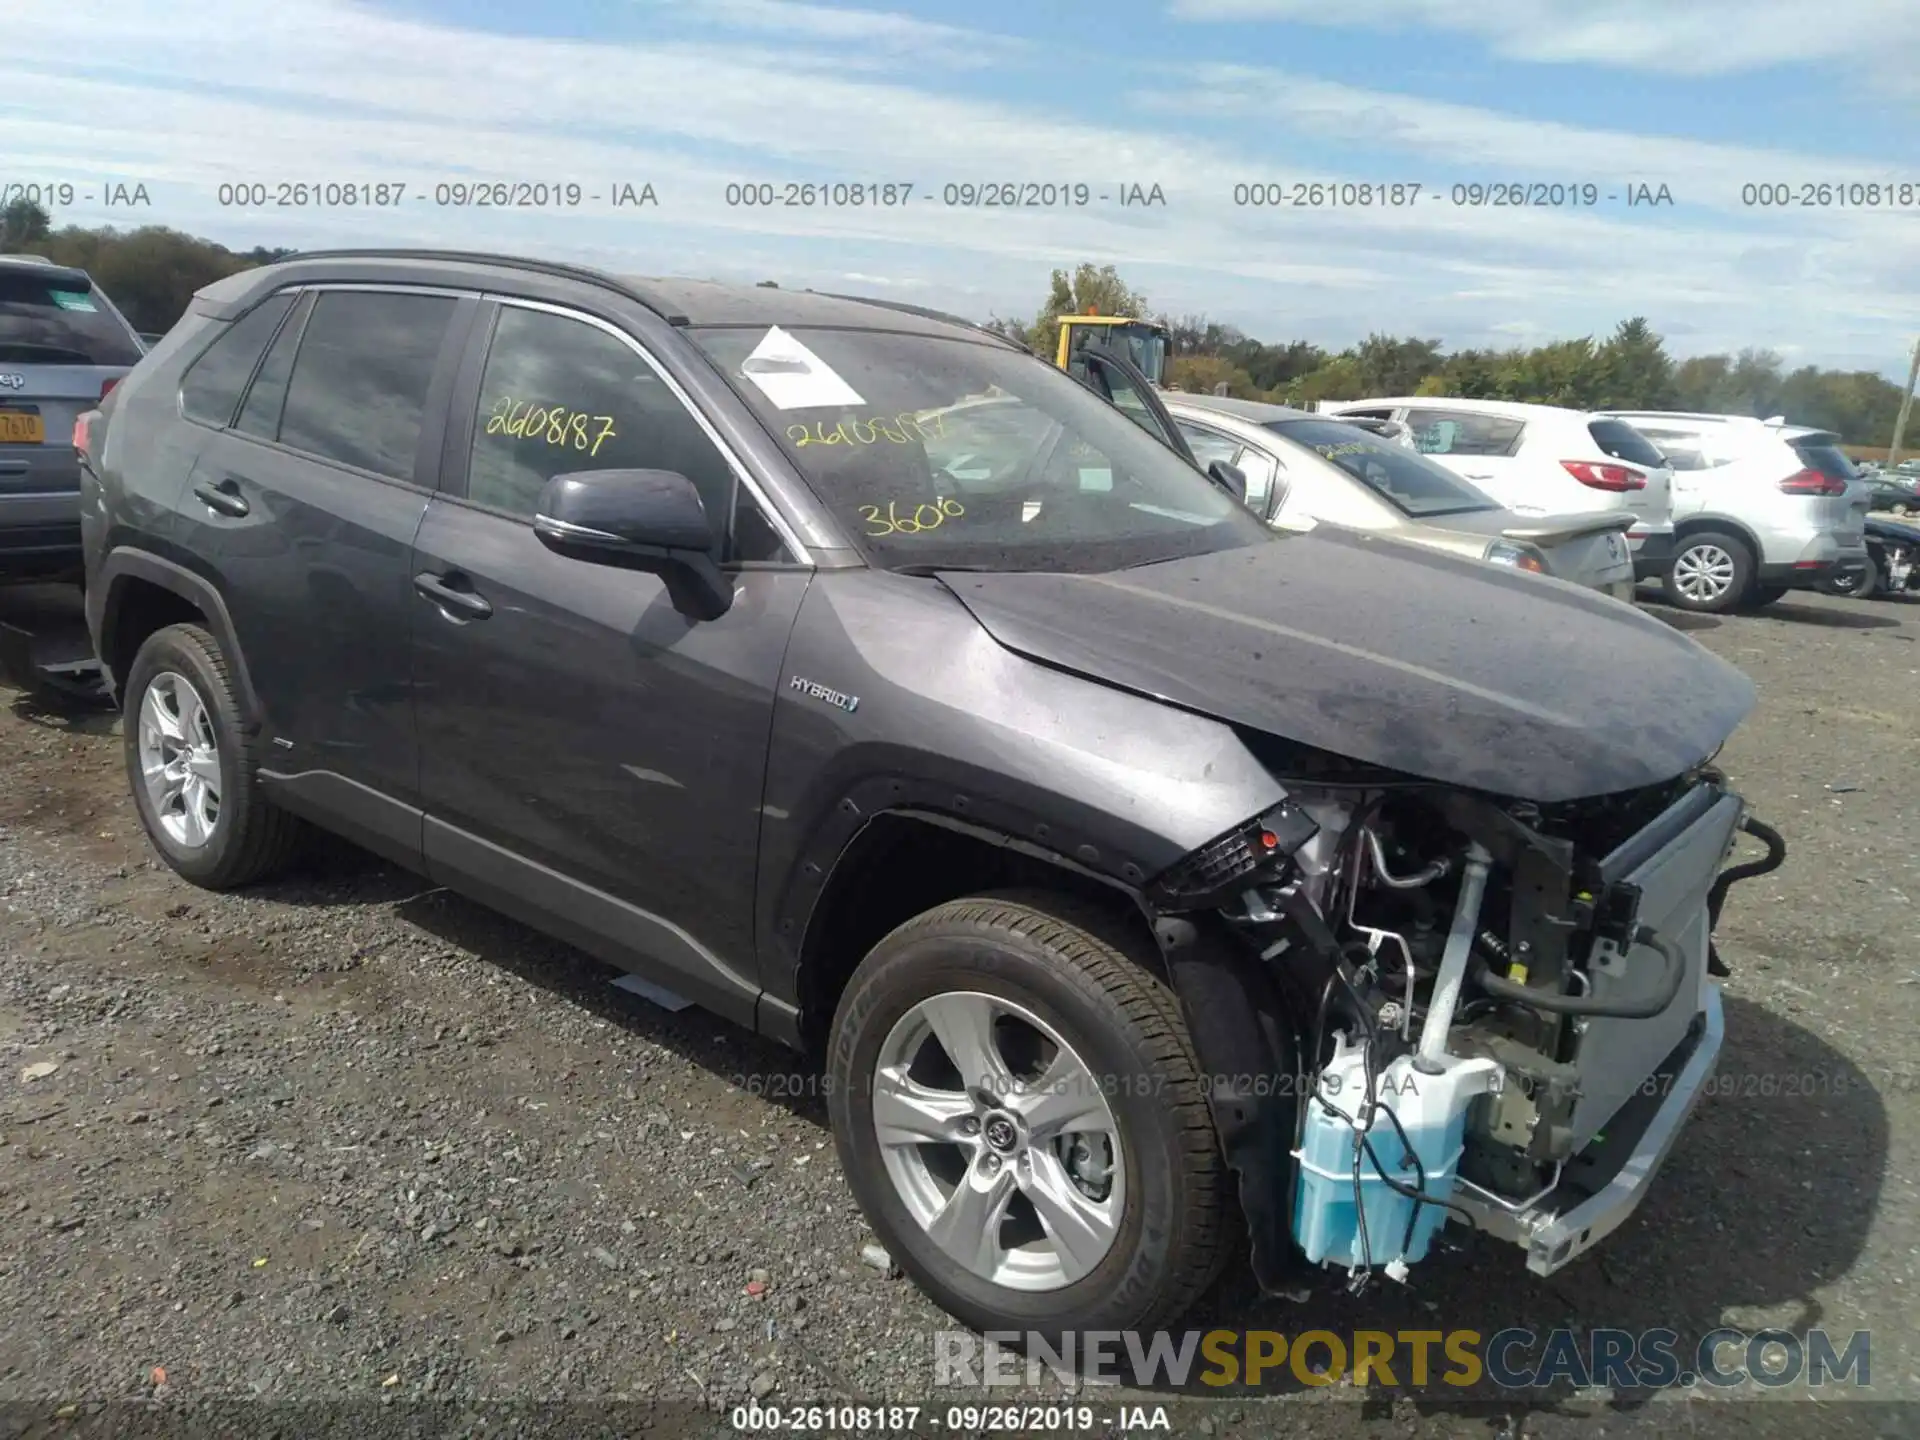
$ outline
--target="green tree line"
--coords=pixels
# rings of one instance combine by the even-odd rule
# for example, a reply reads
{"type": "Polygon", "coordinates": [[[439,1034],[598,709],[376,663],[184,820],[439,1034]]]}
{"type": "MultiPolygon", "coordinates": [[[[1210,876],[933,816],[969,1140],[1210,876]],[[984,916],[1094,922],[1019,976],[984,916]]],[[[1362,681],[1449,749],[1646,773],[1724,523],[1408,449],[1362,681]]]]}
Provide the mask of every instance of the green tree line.
{"type": "Polygon", "coordinates": [[[1059,315],[1084,311],[1155,318],[1170,329],[1168,385],[1192,392],[1212,392],[1291,405],[1407,394],[1528,401],[1586,409],[1668,409],[1787,417],[1789,421],[1832,430],[1853,446],[1888,446],[1901,399],[1901,389],[1875,372],[1786,367],[1778,353],[1760,349],[1675,359],[1645,317],[1628,318],[1606,336],[1561,340],[1530,348],[1448,350],[1438,338],[1397,337],[1378,333],[1337,352],[1306,341],[1268,343],[1201,315],[1174,317],[1152,311],[1145,296],[1126,284],[1112,265],[1053,270],[1045,300],[1032,322],[994,320],[993,328],[1050,355],[1059,315]]]}
{"type": "MultiPolygon", "coordinates": [[[[1584,408],[1664,408],[1772,415],[1833,430],[1853,445],[1885,447],[1890,440],[1901,391],[1878,374],[1803,367],[1789,372],[1775,353],[1761,349],[1675,360],[1645,318],[1624,319],[1608,337],[1563,340],[1532,348],[1447,350],[1439,339],[1374,335],[1337,353],[1306,341],[1268,343],[1201,315],[1159,316],[1173,337],[1167,382],[1179,388],[1292,404],[1408,393],[1532,401],[1584,408]]],[[[220,278],[293,252],[262,247],[242,252],[165,227],[117,228],[55,227],[46,211],[24,199],[0,209],[0,253],[31,253],[88,270],[140,332],[163,333],[179,319],[195,291],[220,278]]],[[[1113,265],[1053,270],[1045,298],[1032,322],[992,319],[990,326],[1050,357],[1057,337],[1054,322],[1066,312],[1153,316],[1146,297],[1126,284],[1113,265]]]]}

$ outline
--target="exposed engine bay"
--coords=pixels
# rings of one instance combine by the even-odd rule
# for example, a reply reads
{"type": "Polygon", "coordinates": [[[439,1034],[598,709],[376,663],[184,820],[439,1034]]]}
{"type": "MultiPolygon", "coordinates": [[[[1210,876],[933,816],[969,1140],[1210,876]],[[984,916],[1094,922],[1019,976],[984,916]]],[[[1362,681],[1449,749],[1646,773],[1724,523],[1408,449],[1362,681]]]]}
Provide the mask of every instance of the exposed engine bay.
{"type": "Polygon", "coordinates": [[[1311,1017],[1299,1041],[1288,1230],[1309,1263],[1346,1267],[1357,1287],[1378,1270],[1403,1281],[1448,1217],[1527,1245],[1533,1270],[1548,1274],[1612,1231],[1635,1207],[1719,1048],[1719,998],[1709,976],[1723,973],[1710,937],[1729,884],[1778,867],[1785,848],[1776,832],[1749,817],[1718,772],[1708,768],[1622,795],[1545,806],[1496,799],[1432,783],[1289,783],[1290,800],[1193,856],[1160,884],[1168,909],[1217,908],[1311,1017]],[[1767,858],[1722,870],[1742,830],[1766,844],[1767,858]]]}

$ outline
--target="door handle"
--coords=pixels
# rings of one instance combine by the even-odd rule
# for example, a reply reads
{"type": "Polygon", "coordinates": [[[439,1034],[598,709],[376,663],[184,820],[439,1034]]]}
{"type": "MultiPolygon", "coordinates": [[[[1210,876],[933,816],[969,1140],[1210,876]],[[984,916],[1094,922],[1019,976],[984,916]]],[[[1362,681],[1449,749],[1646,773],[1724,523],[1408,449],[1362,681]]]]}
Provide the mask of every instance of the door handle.
{"type": "Polygon", "coordinates": [[[225,479],[216,485],[205,482],[193,486],[193,494],[211,510],[223,515],[234,518],[244,517],[250,513],[250,503],[240,494],[238,484],[233,479],[225,479]]]}
{"type": "Polygon", "coordinates": [[[493,607],[486,599],[467,587],[465,577],[456,572],[450,572],[445,576],[424,572],[413,577],[414,588],[448,612],[457,612],[460,619],[485,619],[493,613],[493,607]]]}

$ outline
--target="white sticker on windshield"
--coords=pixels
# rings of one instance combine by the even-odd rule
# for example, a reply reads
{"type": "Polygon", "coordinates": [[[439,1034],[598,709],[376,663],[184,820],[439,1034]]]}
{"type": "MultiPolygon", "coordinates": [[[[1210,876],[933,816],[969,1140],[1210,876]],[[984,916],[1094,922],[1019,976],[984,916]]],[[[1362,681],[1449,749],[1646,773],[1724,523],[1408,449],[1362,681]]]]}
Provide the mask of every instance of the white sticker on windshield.
{"type": "Polygon", "coordinates": [[[806,408],[863,406],[866,402],[847,382],[795,338],[776,326],[771,328],[742,364],[743,373],[780,411],[806,408]]]}

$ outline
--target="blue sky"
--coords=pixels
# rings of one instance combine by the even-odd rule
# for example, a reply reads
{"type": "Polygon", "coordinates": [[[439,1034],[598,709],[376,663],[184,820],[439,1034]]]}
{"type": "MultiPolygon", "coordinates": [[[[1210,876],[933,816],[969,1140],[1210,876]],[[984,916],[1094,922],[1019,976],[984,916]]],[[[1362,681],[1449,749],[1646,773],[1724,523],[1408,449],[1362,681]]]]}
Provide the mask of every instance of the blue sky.
{"type": "Polygon", "coordinates": [[[533,251],[646,273],[682,273],[889,295],[979,316],[1032,314],[1054,266],[1111,261],[1158,311],[1209,315],[1264,339],[1345,345],[1376,331],[1437,337],[1449,345],[1517,344],[1605,331],[1625,315],[1645,314],[1679,355],[1765,345],[1798,362],[1870,369],[1901,379],[1920,324],[1920,2],[1890,0],[1128,0],[1099,4],[834,4],[781,0],[274,0],[9,0],[9,47],[0,62],[0,184],[73,182],[79,196],[58,221],[169,224],[234,245],[443,244],[533,251]],[[586,196],[651,183],[658,204],[630,210],[598,202],[503,212],[439,205],[437,186],[475,180],[579,182],[586,196]],[[730,206],[729,183],[912,182],[904,205],[730,206]],[[224,184],[405,183],[406,200],[383,208],[222,204],[224,184]],[[948,186],[1086,183],[1092,196],[1159,185],[1164,204],[1006,207],[948,204],[948,186]],[[1407,204],[1255,207],[1235,203],[1236,185],[1419,184],[1407,204]],[[1753,185],[1804,186],[1909,188],[1906,208],[1750,204],[1753,185]],[[1455,203],[1456,185],[1594,186],[1597,204],[1517,207],[1455,203]],[[150,209],[103,209],[103,185],[144,183],[150,209]],[[1665,186],[1674,204],[1628,206],[1628,192],[1665,186]]]}

